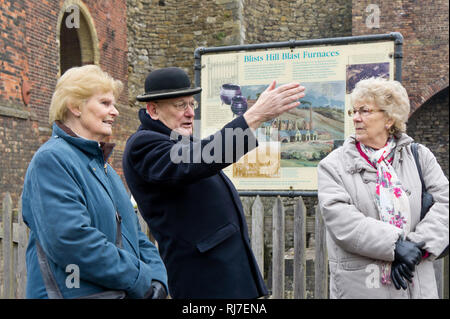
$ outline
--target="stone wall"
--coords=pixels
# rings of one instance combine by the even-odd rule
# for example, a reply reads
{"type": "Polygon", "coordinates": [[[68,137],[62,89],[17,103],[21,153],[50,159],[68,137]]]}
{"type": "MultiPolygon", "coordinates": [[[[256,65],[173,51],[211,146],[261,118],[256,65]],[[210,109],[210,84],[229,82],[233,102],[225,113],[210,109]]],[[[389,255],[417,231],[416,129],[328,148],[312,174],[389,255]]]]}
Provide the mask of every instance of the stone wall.
{"type": "Polygon", "coordinates": [[[243,33],[244,37],[243,42],[248,43],[279,42],[279,41],[298,40],[347,36],[351,36],[352,30],[351,18],[352,10],[350,1],[333,1],[311,0],[295,1],[283,0],[279,1],[267,0],[258,1],[254,0],[243,0],[242,24],[244,29],[243,33]]]}
{"type": "Polygon", "coordinates": [[[141,0],[127,0],[128,10],[127,16],[129,37],[128,36],[129,86],[130,104],[139,107],[145,106],[136,102],[135,97],[144,91],[143,85],[147,74],[154,69],[171,66],[176,66],[184,69],[190,76],[193,82],[194,72],[194,51],[197,47],[239,44],[238,2],[234,0],[194,1],[184,1],[163,0],[159,1],[141,0]]]}
{"type": "Polygon", "coordinates": [[[144,106],[135,102],[135,97],[143,92],[143,83],[148,72],[161,67],[176,66],[185,69],[193,81],[194,73],[194,50],[198,47],[208,47],[281,41],[328,37],[347,36],[351,35],[351,4],[347,1],[322,1],[318,0],[292,1],[286,0],[282,1],[226,0],[202,1],[179,1],[163,0],[159,1],[141,0],[127,0],[128,7],[129,55],[129,81],[130,105],[144,106]]]}

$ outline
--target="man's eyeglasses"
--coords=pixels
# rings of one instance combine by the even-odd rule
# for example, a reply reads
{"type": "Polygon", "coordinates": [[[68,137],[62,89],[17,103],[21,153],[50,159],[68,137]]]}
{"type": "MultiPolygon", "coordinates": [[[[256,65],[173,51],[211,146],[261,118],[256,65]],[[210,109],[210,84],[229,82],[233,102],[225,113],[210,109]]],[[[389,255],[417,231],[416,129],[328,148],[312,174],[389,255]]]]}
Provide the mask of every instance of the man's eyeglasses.
{"type": "MultiPolygon", "coordinates": [[[[186,111],[189,105],[193,110],[194,110],[198,108],[198,102],[195,100],[189,102],[188,103],[184,101],[181,101],[173,103],[168,103],[174,106],[178,111],[186,111]]],[[[155,101],[153,102],[157,103],[160,101],[155,101]]]]}
{"type": "Polygon", "coordinates": [[[182,111],[186,111],[189,105],[193,110],[194,110],[198,108],[198,102],[195,100],[189,102],[188,103],[183,101],[177,102],[172,104],[177,110],[182,111]]]}
{"type": "Polygon", "coordinates": [[[380,112],[385,112],[382,110],[372,110],[368,108],[364,107],[357,109],[350,109],[348,110],[348,114],[351,118],[352,117],[358,112],[361,117],[365,118],[369,116],[373,113],[380,112]]]}

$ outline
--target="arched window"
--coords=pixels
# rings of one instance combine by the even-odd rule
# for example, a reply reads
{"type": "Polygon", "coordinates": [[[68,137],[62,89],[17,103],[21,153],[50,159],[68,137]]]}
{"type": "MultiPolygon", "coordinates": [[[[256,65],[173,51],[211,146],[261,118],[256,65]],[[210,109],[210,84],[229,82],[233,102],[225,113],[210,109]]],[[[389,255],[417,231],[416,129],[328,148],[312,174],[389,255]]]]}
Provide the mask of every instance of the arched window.
{"type": "Polygon", "coordinates": [[[57,32],[59,47],[59,60],[60,74],[62,74],[68,69],[74,66],[79,66],[89,64],[99,64],[99,59],[98,40],[93,20],[87,7],[79,0],[66,0],[63,5],[59,15],[57,32]]]}
{"type": "MultiPolygon", "coordinates": [[[[67,28],[66,23],[62,23],[60,34],[60,46],[59,51],[60,55],[60,70],[61,74],[64,74],[66,70],[74,66],[81,66],[82,64],[80,42],[76,28],[67,28]]],[[[63,21],[70,19],[69,14],[65,13],[62,20],[63,21]]]]}

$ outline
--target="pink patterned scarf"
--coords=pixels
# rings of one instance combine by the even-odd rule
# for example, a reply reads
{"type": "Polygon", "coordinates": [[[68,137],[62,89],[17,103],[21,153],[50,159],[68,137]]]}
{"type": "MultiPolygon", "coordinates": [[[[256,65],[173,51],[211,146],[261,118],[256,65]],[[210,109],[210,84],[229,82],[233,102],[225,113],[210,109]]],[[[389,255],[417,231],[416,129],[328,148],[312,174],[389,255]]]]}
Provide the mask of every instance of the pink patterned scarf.
{"type": "MultiPolygon", "coordinates": [[[[396,144],[394,138],[390,137],[384,147],[378,150],[373,149],[360,143],[361,151],[367,155],[368,159],[377,170],[376,190],[375,194],[377,207],[379,212],[380,220],[395,226],[403,230],[405,235],[410,231],[410,210],[408,197],[406,196],[401,183],[394,169],[390,163],[393,157],[396,144]]],[[[381,282],[384,284],[390,284],[391,263],[387,262],[382,265],[381,276],[381,282]]]]}

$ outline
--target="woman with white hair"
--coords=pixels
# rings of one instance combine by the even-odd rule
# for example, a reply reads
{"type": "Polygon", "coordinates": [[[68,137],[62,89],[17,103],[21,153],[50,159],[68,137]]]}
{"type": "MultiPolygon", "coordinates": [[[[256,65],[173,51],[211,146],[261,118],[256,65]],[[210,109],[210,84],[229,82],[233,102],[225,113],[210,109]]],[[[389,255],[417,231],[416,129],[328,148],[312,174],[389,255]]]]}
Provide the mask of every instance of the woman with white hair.
{"type": "Polygon", "coordinates": [[[343,146],[333,151],[318,164],[318,196],[320,208],[327,231],[327,243],[330,271],[330,298],[438,298],[433,262],[448,246],[449,240],[448,220],[449,216],[448,196],[449,186],[448,181],[431,151],[423,145],[418,145],[419,163],[427,191],[432,195],[434,202],[425,217],[421,220],[422,188],[418,170],[411,149],[413,139],[405,134],[410,107],[409,99],[406,90],[399,82],[376,78],[359,81],[351,95],[352,106],[349,111],[355,127],[355,133],[346,139],[343,146]]]}
{"type": "Polygon", "coordinates": [[[70,68],[58,80],[49,111],[49,119],[53,126],[52,136],[35,154],[27,170],[22,197],[22,208],[23,218],[30,230],[30,237],[26,255],[27,265],[26,298],[165,298],[167,294],[167,276],[165,267],[156,248],[140,230],[137,216],[121,179],[107,161],[115,145],[107,142],[118,113],[115,104],[123,88],[122,82],[114,79],[95,65],[70,68]]]}

